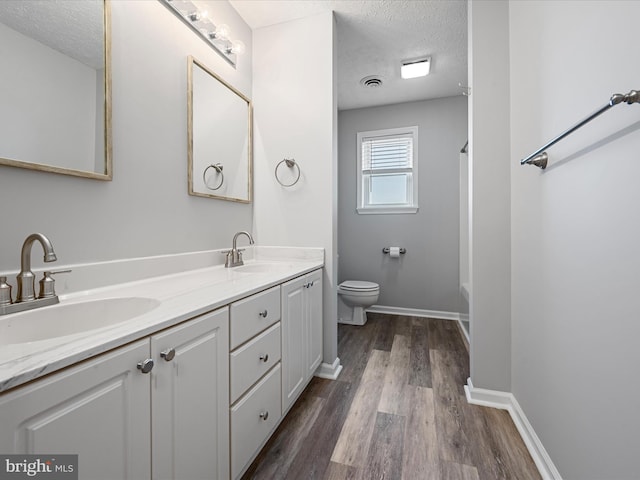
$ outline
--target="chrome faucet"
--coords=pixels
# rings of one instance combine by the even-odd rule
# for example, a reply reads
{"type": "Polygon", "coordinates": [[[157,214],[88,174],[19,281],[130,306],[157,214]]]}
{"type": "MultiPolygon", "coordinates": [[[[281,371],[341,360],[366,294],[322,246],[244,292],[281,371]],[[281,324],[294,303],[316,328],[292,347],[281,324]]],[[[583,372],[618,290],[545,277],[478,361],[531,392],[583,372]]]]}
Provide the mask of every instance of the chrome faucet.
{"type": "Polygon", "coordinates": [[[225,267],[227,268],[239,266],[244,265],[241,252],[245,249],[237,249],[237,240],[240,235],[244,235],[248,237],[250,245],[254,244],[253,238],[249,232],[245,231],[241,231],[234,234],[233,240],[232,249],[224,252],[226,255],[225,267]]]}
{"type": "Polygon", "coordinates": [[[45,236],[39,233],[34,233],[27,237],[23,244],[21,254],[21,270],[17,277],[17,283],[18,287],[16,303],[25,302],[35,300],[34,275],[31,269],[31,252],[33,244],[36,240],[40,242],[44,251],[44,262],[52,262],[57,260],[57,258],[50,240],[45,236]]]}
{"type": "MultiPolygon", "coordinates": [[[[35,277],[31,269],[31,253],[33,244],[37,241],[42,245],[44,252],[44,262],[55,262],[57,258],[50,240],[42,234],[35,233],[28,236],[23,244],[21,252],[21,269],[16,278],[17,282],[17,294],[15,303],[11,301],[10,286],[3,281],[2,284],[4,291],[0,304],[0,315],[8,314],[54,304],[59,303],[59,300],[54,290],[54,282],[50,275],[57,273],[61,273],[64,271],[54,272],[48,271],[44,273],[44,277],[40,282],[40,294],[36,299],[34,281],[35,277]]],[[[2,277],[4,281],[7,277],[2,277]]]]}

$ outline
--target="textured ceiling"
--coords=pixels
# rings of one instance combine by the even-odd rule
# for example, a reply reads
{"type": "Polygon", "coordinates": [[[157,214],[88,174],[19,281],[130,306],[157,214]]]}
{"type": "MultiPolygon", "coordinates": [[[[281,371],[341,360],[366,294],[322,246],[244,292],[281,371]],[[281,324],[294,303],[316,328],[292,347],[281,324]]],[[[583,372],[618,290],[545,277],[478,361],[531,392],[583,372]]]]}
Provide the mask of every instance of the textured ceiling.
{"type": "Polygon", "coordinates": [[[103,68],[103,25],[102,0],[0,0],[0,22],[17,31],[42,43],[95,69],[103,68]]]}
{"type": "Polygon", "coordinates": [[[466,0],[229,0],[233,6],[249,25],[253,29],[333,10],[337,21],[338,55],[338,106],[341,110],[461,95],[463,90],[458,84],[467,85],[467,21],[466,0]],[[400,62],[430,55],[432,62],[430,75],[423,78],[404,80],[400,78],[400,62]],[[384,83],[379,87],[367,88],[360,85],[361,78],[373,75],[380,77],[384,83]]]}

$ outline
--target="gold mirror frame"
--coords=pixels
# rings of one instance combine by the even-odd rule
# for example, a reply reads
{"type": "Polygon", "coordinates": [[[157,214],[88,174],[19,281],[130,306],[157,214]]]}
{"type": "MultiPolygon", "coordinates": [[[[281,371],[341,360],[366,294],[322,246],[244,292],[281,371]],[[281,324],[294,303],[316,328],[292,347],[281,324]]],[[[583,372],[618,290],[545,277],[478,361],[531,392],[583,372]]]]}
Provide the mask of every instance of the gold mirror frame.
{"type": "MultiPolygon", "coordinates": [[[[189,195],[219,199],[248,204],[252,202],[252,166],[253,162],[252,151],[253,134],[252,129],[252,103],[247,97],[208,68],[201,62],[189,55],[188,60],[188,102],[188,189],[189,195]],[[193,72],[194,64],[215,79],[232,94],[237,95],[247,106],[246,120],[247,162],[246,170],[247,176],[247,193],[246,198],[240,198],[236,196],[223,195],[214,193],[205,193],[194,188],[194,176],[205,176],[208,170],[211,174],[217,174],[223,180],[212,180],[216,184],[216,188],[209,188],[212,192],[221,187],[223,181],[234,180],[230,178],[226,179],[223,175],[229,171],[224,169],[224,161],[221,165],[216,159],[212,160],[210,165],[206,166],[203,172],[194,172],[194,76],[193,72]]],[[[219,127],[224,127],[224,122],[220,122],[219,127]]]]}
{"type": "Polygon", "coordinates": [[[0,157],[0,165],[4,165],[14,167],[92,179],[106,181],[112,181],[112,137],[111,124],[112,120],[111,115],[111,9],[110,0],[103,0],[103,28],[104,68],[104,148],[105,152],[104,165],[104,173],[81,170],[51,165],[4,158],[0,157]]]}

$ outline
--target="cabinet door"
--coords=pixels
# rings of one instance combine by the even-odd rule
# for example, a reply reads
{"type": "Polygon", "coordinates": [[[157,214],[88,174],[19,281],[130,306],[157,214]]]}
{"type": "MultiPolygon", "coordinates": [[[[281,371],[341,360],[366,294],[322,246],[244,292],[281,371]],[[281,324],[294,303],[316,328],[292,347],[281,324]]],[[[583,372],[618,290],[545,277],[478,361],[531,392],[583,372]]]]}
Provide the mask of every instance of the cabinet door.
{"type": "Polygon", "coordinates": [[[145,339],[120,348],[112,352],[3,394],[0,398],[0,451],[4,453],[45,454],[78,454],[79,478],[112,480],[119,479],[141,480],[150,478],[150,375],[142,374],[135,366],[149,357],[149,342],[145,339]]]}
{"type": "Polygon", "coordinates": [[[169,329],[151,337],[151,347],[152,357],[156,363],[152,378],[152,473],[154,479],[227,479],[229,475],[229,345],[228,308],[224,308],[169,329]]]}
{"type": "Polygon", "coordinates": [[[287,411],[304,387],[307,369],[307,363],[306,352],[307,348],[305,318],[305,286],[306,282],[304,276],[281,285],[282,309],[281,327],[282,331],[282,413],[287,411]]]}
{"type": "Polygon", "coordinates": [[[311,378],[322,361],[323,355],[323,293],[322,270],[317,270],[306,276],[306,303],[307,327],[308,335],[307,340],[308,344],[307,361],[307,379],[311,378]]]}

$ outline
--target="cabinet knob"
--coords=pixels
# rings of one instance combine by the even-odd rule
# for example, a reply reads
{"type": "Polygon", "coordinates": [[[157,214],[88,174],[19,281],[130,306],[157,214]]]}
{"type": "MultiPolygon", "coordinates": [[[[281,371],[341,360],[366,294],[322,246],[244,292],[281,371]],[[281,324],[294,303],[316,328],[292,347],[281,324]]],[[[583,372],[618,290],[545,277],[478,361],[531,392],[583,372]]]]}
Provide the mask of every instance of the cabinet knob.
{"type": "Polygon", "coordinates": [[[269,359],[269,355],[267,354],[262,354],[264,355],[260,355],[259,359],[266,363],[269,359]]]}
{"type": "Polygon", "coordinates": [[[174,347],[169,349],[161,352],[160,355],[165,361],[172,361],[175,356],[175,351],[174,347]]]}
{"type": "Polygon", "coordinates": [[[259,312],[259,316],[265,318],[267,317],[268,313],[268,311],[266,309],[261,312],[259,312]]]}
{"type": "Polygon", "coordinates": [[[153,359],[147,359],[137,364],[137,368],[144,374],[147,374],[153,369],[154,363],[153,359]]]}
{"type": "Polygon", "coordinates": [[[264,411],[259,414],[260,418],[265,421],[268,419],[269,413],[268,411],[264,411]]]}

